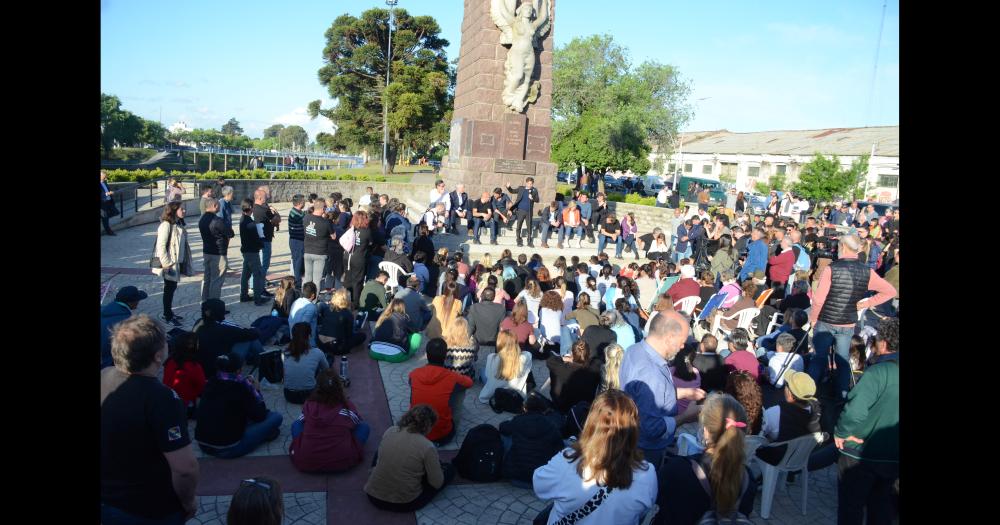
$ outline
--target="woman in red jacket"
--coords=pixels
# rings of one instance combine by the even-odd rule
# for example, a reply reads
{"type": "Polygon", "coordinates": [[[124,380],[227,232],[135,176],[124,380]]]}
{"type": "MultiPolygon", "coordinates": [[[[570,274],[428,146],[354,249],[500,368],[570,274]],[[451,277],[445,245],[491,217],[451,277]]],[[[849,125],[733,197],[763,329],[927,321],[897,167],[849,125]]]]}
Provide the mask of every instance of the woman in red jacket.
{"type": "MultiPolygon", "coordinates": [[[[775,290],[774,294],[778,294],[783,297],[783,292],[786,284],[793,270],[795,259],[794,251],[792,249],[792,243],[789,237],[784,237],[780,242],[779,251],[768,259],[769,266],[768,273],[772,286],[775,290]]],[[[773,294],[772,298],[777,297],[773,294]]]]}
{"type": "Polygon", "coordinates": [[[363,449],[370,433],[370,426],[362,420],[354,404],[346,398],[341,380],[333,369],[327,369],[319,374],[316,388],[304,405],[302,416],[292,424],[291,433],[293,438],[290,450],[291,461],[296,468],[304,472],[338,472],[347,470],[362,462],[364,453],[363,449]]]}
{"type": "Polygon", "coordinates": [[[188,418],[195,418],[195,406],[206,385],[206,379],[202,365],[198,361],[198,336],[191,332],[186,332],[174,340],[173,351],[164,366],[163,380],[164,384],[173,389],[182,400],[187,408],[188,418]]]}

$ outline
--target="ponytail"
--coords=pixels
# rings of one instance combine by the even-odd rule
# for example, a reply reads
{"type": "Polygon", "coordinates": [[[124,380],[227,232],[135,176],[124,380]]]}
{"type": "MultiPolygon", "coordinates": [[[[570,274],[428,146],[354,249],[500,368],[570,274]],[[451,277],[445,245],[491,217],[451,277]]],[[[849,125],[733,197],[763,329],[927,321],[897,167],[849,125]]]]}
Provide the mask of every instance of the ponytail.
{"type": "Polygon", "coordinates": [[[731,426],[724,430],[715,445],[711,470],[709,477],[717,510],[721,515],[727,515],[737,508],[743,480],[743,472],[745,456],[744,443],[745,429],[731,426]]]}

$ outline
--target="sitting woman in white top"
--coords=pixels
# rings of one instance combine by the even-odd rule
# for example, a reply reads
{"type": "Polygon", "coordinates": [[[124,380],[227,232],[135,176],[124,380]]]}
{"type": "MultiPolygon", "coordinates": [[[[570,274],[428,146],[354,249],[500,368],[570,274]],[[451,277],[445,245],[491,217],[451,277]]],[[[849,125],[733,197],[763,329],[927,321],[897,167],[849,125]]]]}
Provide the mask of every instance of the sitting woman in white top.
{"type": "Polygon", "coordinates": [[[292,339],[283,355],[284,381],[284,397],[289,403],[300,404],[304,403],[316,386],[316,377],[318,373],[329,368],[327,358],[323,352],[310,344],[311,326],[305,322],[295,323],[292,329],[292,339]]]}
{"type": "Polygon", "coordinates": [[[490,354],[487,358],[486,365],[481,377],[485,384],[479,395],[479,401],[487,403],[497,388],[510,388],[519,392],[525,398],[527,394],[529,378],[531,373],[532,356],[530,352],[521,350],[515,335],[510,330],[502,330],[498,334],[496,344],[497,352],[490,354]]]}
{"type": "Polygon", "coordinates": [[[625,393],[619,390],[609,390],[597,396],[591,407],[579,439],[568,448],[558,453],[545,465],[535,470],[533,477],[533,486],[536,496],[544,500],[554,500],[535,518],[534,523],[557,523],[636,525],[654,505],[657,494],[657,481],[655,469],[645,461],[638,447],[639,425],[637,406],[625,393]]]}
{"type": "Polygon", "coordinates": [[[538,314],[539,316],[539,334],[544,337],[551,343],[558,344],[561,339],[561,327],[564,323],[564,306],[560,291],[555,290],[551,290],[544,293],[540,303],[538,314]]]}
{"type": "Polygon", "coordinates": [[[543,294],[541,288],[540,283],[535,279],[530,278],[526,281],[524,289],[514,298],[515,303],[523,299],[528,307],[528,323],[537,328],[538,326],[538,312],[543,294]]]}

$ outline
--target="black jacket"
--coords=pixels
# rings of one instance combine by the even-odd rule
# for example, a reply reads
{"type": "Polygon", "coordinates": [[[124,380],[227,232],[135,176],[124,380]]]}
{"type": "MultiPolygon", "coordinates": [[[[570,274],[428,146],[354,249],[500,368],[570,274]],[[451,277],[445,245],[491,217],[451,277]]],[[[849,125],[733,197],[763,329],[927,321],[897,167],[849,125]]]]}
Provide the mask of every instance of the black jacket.
{"type": "Polygon", "coordinates": [[[470,335],[473,336],[480,345],[495,346],[500,324],[506,316],[506,311],[503,305],[498,303],[482,301],[471,306],[466,316],[468,322],[470,335]]]}
{"type": "Polygon", "coordinates": [[[533,187],[529,190],[523,186],[519,186],[516,188],[511,188],[508,184],[507,188],[509,193],[518,195],[512,199],[511,206],[512,210],[517,210],[518,206],[522,199],[527,199],[529,208],[528,207],[529,219],[533,214],[533,204],[540,201],[538,189],[533,187]]]}
{"type": "Polygon", "coordinates": [[[263,247],[263,241],[258,235],[256,225],[251,217],[244,214],[241,219],[240,226],[241,247],[240,249],[241,253],[256,253],[261,251],[263,247]]]}
{"type": "Polygon", "coordinates": [[[502,435],[511,436],[512,446],[503,459],[502,472],[503,478],[531,482],[535,469],[544,465],[557,453],[565,447],[560,433],[561,421],[558,415],[545,415],[537,413],[529,413],[515,416],[513,419],[499,423],[499,430],[502,435]]]}
{"type": "Polygon", "coordinates": [[[258,400],[247,384],[211,377],[206,386],[198,406],[195,436],[197,441],[219,447],[231,446],[239,442],[242,438],[249,420],[255,422],[263,421],[268,413],[263,400],[258,400]]]}
{"type": "Polygon", "coordinates": [[[456,190],[449,193],[450,203],[450,209],[452,214],[460,208],[463,210],[467,210],[470,208],[469,203],[468,194],[465,192],[461,193],[462,201],[460,205],[459,200],[459,195],[456,190]]]}
{"type": "Polygon", "coordinates": [[[199,228],[203,242],[203,253],[206,254],[226,256],[228,252],[229,239],[233,238],[235,234],[230,225],[214,214],[208,213],[204,213],[199,221],[199,228]]]}
{"type": "Polygon", "coordinates": [[[216,370],[215,361],[218,356],[229,353],[232,349],[233,345],[242,342],[251,341],[260,337],[259,331],[255,328],[246,329],[235,326],[210,321],[198,320],[193,328],[193,332],[198,336],[198,358],[203,368],[206,378],[214,377],[216,370]]]}
{"type": "Polygon", "coordinates": [[[318,333],[325,336],[337,338],[338,343],[343,343],[348,342],[353,332],[353,328],[354,316],[350,310],[333,310],[329,308],[320,308],[320,317],[318,325],[318,333]]]}
{"type": "Polygon", "coordinates": [[[375,329],[372,338],[372,342],[383,342],[393,344],[399,346],[405,350],[408,349],[408,340],[412,332],[409,327],[409,323],[406,316],[394,313],[375,329]]]}
{"type": "Polygon", "coordinates": [[[598,387],[601,379],[601,370],[598,361],[593,361],[588,365],[564,362],[561,357],[552,356],[547,359],[546,364],[549,370],[551,399],[559,412],[566,413],[572,406],[581,401],[593,402],[598,387]]]}
{"type": "MultiPolygon", "coordinates": [[[[653,522],[656,525],[684,525],[697,523],[703,514],[710,509],[711,499],[698,480],[688,457],[667,455],[657,476],[659,485],[658,494],[656,502],[660,509],[653,522]]],[[[747,467],[743,467],[747,473],[745,479],[746,486],[740,488],[743,492],[738,504],[738,510],[749,518],[752,514],[756,492],[756,484],[747,467]]],[[[697,454],[689,458],[702,463],[706,476],[710,476],[710,469],[703,454],[697,454]]]]}
{"type": "Polygon", "coordinates": [[[587,343],[591,353],[591,361],[598,360],[602,365],[605,359],[604,352],[607,345],[613,343],[617,343],[617,336],[615,332],[609,328],[598,325],[593,325],[586,328],[580,337],[587,343]]]}

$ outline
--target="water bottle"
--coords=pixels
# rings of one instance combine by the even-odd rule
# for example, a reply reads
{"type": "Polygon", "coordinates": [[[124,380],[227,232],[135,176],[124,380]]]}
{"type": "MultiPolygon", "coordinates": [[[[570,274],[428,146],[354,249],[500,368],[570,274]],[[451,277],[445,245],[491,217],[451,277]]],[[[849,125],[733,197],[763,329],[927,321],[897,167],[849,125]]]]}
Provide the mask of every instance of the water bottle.
{"type": "Polygon", "coordinates": [[[340,375],[342,380],[345,387],[350,387],[350,380],[348,377],[348,359],[346,355],[341,356],[340,367],[340,375]]]}

